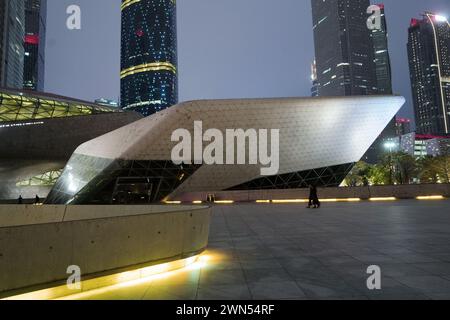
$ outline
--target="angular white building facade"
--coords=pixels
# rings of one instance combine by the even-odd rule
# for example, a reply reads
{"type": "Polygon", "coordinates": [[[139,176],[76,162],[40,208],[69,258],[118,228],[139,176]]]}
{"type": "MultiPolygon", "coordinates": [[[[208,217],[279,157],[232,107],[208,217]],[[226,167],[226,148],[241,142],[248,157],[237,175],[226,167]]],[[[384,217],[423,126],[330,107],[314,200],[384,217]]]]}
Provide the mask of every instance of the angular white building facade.
{"type": "Polygon", "coordinates": [[[106,134],[83,144],[75,151],[60,178],[47,198],[47,203],[85,204],[90,203],[130,203],[155,202],[188,192],[205,191],[307,187],[311,182],[319,186],[338,186],[356,161],[360,159],[404,103],[405,99],[399,96],[366,96],[362,97],[220,100],[193,101],[182,103],[106,134]],[[187,163],[179,165],[172,162],[171,155],[173,148],[179,143],[171,141],[172,133],[179,128],[188,129],[193,137],[195,121],[202,121],[203,132],[209,129],[219,129],[225,137],[226,129],[279,129],[279,172],[274,176],[261,176],[261,168],[267,167],[259,164],[212,165],[187,163]]]}

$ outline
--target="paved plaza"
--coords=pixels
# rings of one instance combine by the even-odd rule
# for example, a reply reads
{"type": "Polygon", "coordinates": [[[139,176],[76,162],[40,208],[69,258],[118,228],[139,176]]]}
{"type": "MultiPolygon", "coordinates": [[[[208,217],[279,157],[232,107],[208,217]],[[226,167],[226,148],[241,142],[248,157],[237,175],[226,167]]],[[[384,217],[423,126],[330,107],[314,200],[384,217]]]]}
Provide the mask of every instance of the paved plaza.
{"type": "Polygon", "coordinates": [[[93,299],[298,299],[450,299],[450,200],[433,201],[401,200],[388,202],[324,203],[320,210],[307,209],[302,205],[251,204],[214,206],[209,247],[204,256],[205,262],[200,267],[177,271],[161,277],[86,293],[72,298],[93,299]],[[366,272],[369,265],[379,265],[382,275],[381,290],[367,290],[366,280],[369,276],[366,272]]]}

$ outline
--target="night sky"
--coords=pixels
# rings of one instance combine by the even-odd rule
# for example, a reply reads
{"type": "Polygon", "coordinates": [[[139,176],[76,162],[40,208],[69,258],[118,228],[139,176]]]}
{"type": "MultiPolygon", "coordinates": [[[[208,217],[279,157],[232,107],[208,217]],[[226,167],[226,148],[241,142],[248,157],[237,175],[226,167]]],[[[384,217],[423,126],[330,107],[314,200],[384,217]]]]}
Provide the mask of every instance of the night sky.
{"type": "MultiPolygon", "coordinates": [[[[311,9],[310,0],[178,0],[178,40],[180,101],[209,98],[240,98],[309,96],[311,87],[310,78],[310,64],[314,56],[311,9]]],[[[102,97],[118,100],[120,93],[120,0],[48,0],[45,91],[91,101],[102,97]],[[72,4],[78,4],[82,11],[82,30],[68,30],[66,26],[66,8],[72,4]]],[[[450,17],[450,0],[385,0],[390,40],[390,51],[393,68],[394,92],[406,96],[408,102],[401,112],[402,116],[413,117],[406,46],[409,21],[427,9],[450,17]]]]}

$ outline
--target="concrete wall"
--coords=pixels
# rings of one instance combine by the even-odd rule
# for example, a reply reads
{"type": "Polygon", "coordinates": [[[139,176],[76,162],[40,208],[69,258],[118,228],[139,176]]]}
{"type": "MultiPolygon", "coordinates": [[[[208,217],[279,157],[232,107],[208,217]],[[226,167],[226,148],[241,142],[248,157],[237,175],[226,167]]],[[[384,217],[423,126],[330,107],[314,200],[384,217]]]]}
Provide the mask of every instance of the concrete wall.
{"type": "MultiPolygon", "coordinates": [[[[373,197],[395,197],[401,199],[415,198],[419,196],[442,195],[446,197],[450,197],[450,184],[423,184],[421,185],[376,186],[366,187],[355,187],[323,188],[318,188],[319,197],[324,198],[356,198],[367,199],[373,197]]],[[[194,192],[196,193],[187,193],[170,200],[177,200],[187,202],[200,200],[205,201],[208,194],[214,194],[217,200],[233,200],[237,202],[252,202],[258,200],[270,200],[277,199],[281,200],[288,199],[301,199],[308,198],[309,194],[309,189],[288,189],[284,190],[264,190],[242,191],[194,192]]]]}
{"type": "Polygon", "coordinates": [[[200,252],[207,246],[210,220],[210,207],[172,206],[62,206],[2,205],[0,209],[0,292],[67,279],[66,271],[68,266],[77,265],[81,268],[83,276],[106,272],[141,264],[153,263],[186,257],[200,252]]]}

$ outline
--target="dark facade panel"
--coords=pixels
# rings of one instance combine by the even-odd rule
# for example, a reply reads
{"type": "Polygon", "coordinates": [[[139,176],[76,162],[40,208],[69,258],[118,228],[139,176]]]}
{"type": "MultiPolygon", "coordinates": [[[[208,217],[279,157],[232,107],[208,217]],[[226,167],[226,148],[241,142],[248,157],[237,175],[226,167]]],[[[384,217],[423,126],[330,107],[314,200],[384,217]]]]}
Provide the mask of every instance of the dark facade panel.
{"type": "Polygon", "coordinates": [[[46,203],[55,204],[88,204],[92,203],[101,204],[129,204],[150,203],[162,201],[191,176],[202,165],[176,165],[171,161],[152,161],[114,160],[83,155],[74,154],[70,162],[78,164],[71,168],[66,168],[59,180],[46,199],[46,203]],[[79,190],[78,186],[84,186],[79,190]]]}
{"type": "Polygon", "coordinates": [[[305,188],[310,185],[314,185],[318,187],[338,187],[348,174],[355,164],[353,163],[314,169],[266,177],[262,177],[244,184],[233,187],[227,190],[254,190],[277,189],[288,189],[305,188]]]}

